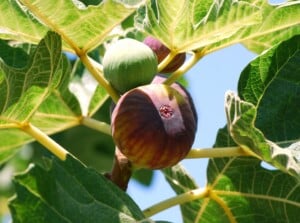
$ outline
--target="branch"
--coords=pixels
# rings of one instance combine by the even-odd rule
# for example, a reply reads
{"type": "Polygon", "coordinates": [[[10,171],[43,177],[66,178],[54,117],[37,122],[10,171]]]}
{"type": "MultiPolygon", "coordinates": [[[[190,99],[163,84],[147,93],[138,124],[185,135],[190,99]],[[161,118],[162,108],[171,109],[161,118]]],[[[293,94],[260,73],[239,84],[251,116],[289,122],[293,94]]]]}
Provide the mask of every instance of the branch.
{"type": "Polygon", "coordinates": [[[101,66],[97,65],[96,66],[96,62],[89,58],[87,54],[81,54],[83,55],[78,55],[80,58],[82,62],[92,75],[97,81],[106,91],[111,97],[116,104],[120,96],[119,95],[106,79],[104,77],[100,69],[98,68],[101,66]]]}
{"type": "Polygon", "coordinates": [[[95,119],[93,119],[89,117],[82,117],[81,121],[82,125],[86,126],[92,129],[94,129],[105,134],[110,135],[111,135],[111,129],[110,125],[104,122],[99,121],[95,119]]]}
{"type": "Polygon", "coordinates": [[[167,56],[167,57],[164,58],[158,66],[158,73],[164,69],[172,60],[177,54],[171,51],[167,56]]]}
{"type": "Polygon", "coordinates": [[[203,53],[200,51],[198,52],[193,52],[193,54],[189,60],[184,63],[181,67],[170,75],[169,78],[164,81],[164,84],[170,85],[175,82],[184,74],[190,69],[203,57],[203,53]]]}
{"type": "Polygon", "coordinates": [[[22,130],[31,136],[35,139],[52,153],[60,159],[64,161],[69,153],[69,152],[62,147],[62,146],[57,143],[47,135],[39,129],[33,125],[29,123],[25,123],[21,125],[20,126],[21,131],[22,130]]]}
{"type": "Polygon", "coordinates": [[[224,147],[222,148],[212,148],[198,149],[194,149],[190,150],[190,151],[185,158],[186,159],[206,158],[214,158],[221,157],[219,158],[226,157],[245,156],[254,156],[246,150],[241,147],[224,147]]]}
{"type": "Polygon", "coordinates": [[[182,194],[176,196],[165,200],[158,203],[144,210],[143,211],[144,214],[146,218],[148,218],[160,212],[176,205],[179,205],[188,202],[205,197],[208,195],[208,192],[206,188],[198,188],[193,190],[192,190],[182,194]]]}

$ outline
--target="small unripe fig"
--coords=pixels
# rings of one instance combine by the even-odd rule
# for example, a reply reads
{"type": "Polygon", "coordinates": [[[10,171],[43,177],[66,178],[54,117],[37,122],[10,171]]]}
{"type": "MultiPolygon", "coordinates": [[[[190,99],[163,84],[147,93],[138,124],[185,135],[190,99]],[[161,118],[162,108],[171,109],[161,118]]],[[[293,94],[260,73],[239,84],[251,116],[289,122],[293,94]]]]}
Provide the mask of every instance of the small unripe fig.
{"type": "Polygon", "coordinates": [[[156,56],[150,48],[146,45],[134,39],[127,38],[116,41],[105,53],[103,60],[103,68],[104,76],[119,93],[123,93],[131,89],[142,85],[149,84],[155,75],[157,71],[157,60],[156,56]]]}
{"type": "Polygon", "coordinates": [[[185,157],[191,148],[195,137],[196,127],[197,122],[195,118],[189,101],[176,90],[169,86],[161,84],[151,84],[149,85],[141,86],[133,89],[125,93],[120,99],[113,110],[111,118],[112,131],[112,135],[116,145],[120,150],[135,166],[143,168],[158,169],[173,166],[185,157]]]}
{"type": "MultiPolygon", "coordinates": [[[[145,38],[143,42],[153,50],[157,57],[158,63],[159,63],[170,53],[170,49],[168,48],[157,39],[149,36],[145,38]]],[[[175,71],[184,63],[186,56],[186,54],[184,53],[178,53],[167,66],[161,71],[159,72],[164,73],[171,73],[175,71]]]]}

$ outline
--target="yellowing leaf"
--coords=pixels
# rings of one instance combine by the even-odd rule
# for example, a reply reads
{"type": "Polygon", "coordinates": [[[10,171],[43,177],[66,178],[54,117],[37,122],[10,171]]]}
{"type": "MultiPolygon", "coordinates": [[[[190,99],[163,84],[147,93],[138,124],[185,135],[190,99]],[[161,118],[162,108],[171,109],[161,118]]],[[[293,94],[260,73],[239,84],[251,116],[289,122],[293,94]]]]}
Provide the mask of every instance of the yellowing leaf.
{"type": "Polygon", "coordinates": [[[244,1],[213,1],[215,2],[199,0],[190,1],[186,0],[184,1],[179,0],[175,1],[155,1],[154,5],[150,0],[143,10],[141,8],[139,16],[137,19],[137,24],[149,34],[155,36],[168,46],[172,51],[178,52],[199,49],[219,42],[232,36],[245,27],[260,23],[262,18],[259,8],[253,4],[250,4],[244,1]]]}
{"type": "Polygon", "coordinates": [[[176,1],[151,1],[143,8],[139,10],[139,15],[136,20],[137,25],[148,34],[154,36],[159,39],[173,51],[178,52],[194,50],[202,51],[206,54],[237,43],[243,43],[249,49],[259,53],[273,45],[300,33],[300,1],[293,1],[280,5],[270,5],[267,1],[263,0],[256,1],[252,0],[246,1],[219,1],[204,0],[182,1],[178,0],[176,1]]]}
{"type": "Polygon", "coordinates": [[[22,42],[35,43],[39,42],[46,33],[48,28],[44,26],[37,20],[27,11],[23,10],[19,4],[16,0],[2,0],[0,3],[0,37],[3,39],[10,39],[20,41],[22,42]]]}
{"type": "Polygon", "coordinates": [[[91,5],[86,8],[83,4],[75,5],[73,1],[57,0],[50,1],[38,0],[20,0],[21,3],[40,21],[54,31],[60,34],[67,45],[66,48],[74,51],[80,54],[80,52],[87,52],[101,44],[111,31],[115,27],[127,17],[133,13],[138,3],[133,5],[125,4],[113,0],[103,1],[98,5],[91,5]]]}

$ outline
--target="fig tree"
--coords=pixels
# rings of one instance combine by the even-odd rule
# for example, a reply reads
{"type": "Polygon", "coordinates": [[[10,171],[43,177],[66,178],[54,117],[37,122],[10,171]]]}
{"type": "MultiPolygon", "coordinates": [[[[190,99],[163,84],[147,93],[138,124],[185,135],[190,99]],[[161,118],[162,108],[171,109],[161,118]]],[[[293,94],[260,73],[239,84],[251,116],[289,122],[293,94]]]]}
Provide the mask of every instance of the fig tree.
{"type": "Polygon", "coordinates": [[[135,166],[143,168],[158,169],[173,166],[185,157],[189,151],[193,143],[195,136],[197,121],[191,108],[190,101],[188,100],[175,89],[169,86],[161,84],[150,84],[132,89],[121,96],[112,113],[111,119],[112,131],[112,135],[116,145],[120,150],[132,163],[135,166]]]}
{"type": "MultiPolygon", "coordinates": [[[[157,39],[149,36],[145,38],[143,42],[152,49],[155,54],[156,54],[158,62],[159,63],[165,59],[170,52],[170,49],[168,48],[162,43],[157,39]]],[[[184,63],[186,56],[186,54],[184,53],[178,53],[173,59],[162,71],[159,72],[164,73],[171,73],[175,71],[184,63]]]]}
{"type": "Polygon", "coordinates": [[[142,85],[149,84],[155,75],[157,71],[157,60],[156,56],[150,48],[141,42],[134,39],[126,38],[117,41],[117,42],[111,45],[105,53],[103,60],[103,71],[105,77],[118,92],[122,94],[131,89],[142,85]]]}

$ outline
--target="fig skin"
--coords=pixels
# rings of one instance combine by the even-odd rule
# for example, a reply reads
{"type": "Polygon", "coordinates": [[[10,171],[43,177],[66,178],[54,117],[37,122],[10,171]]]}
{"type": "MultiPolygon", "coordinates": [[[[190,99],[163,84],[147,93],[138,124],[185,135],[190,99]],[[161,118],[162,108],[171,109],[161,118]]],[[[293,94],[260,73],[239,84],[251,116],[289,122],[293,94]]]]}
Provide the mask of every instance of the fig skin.
{"type": "MultiPolygon", "coordinates": [[[[170,52],[170,49],[168,48],[162,43],[157,39],[150,36],[149,36],[145,38],[143,42],[152,49],[155,54],[156,54],[158,62],[158,64],[164,60],[170,52]]],[[[184,53],[178,53],[167,66],[161,71],[159,72],[164,73],[171,73],[175,71],[184,63],[186,58],[186,54],[184,53]]]]}
{"type": "Polygon", "coordinates": [[[154,169],[159,169],[169,167],[174,165],[184,158],[190,150],[194,140],[195,136],[197,121],[196,121],[189,101],[184,98],[177,90],[169,86],[161,84],[151,84],[132,89],[125,93],[118,102],[112,113],[112,135],[116,145],[120,150],[131,162],[136,167],[154,169]]]}
{"type": "Polygon", "coordinates": [[[157,60],[156,56],[152,50],[146,45],[134,39],[124,38],[111,45],[105,53],[103,59],[103,72],[105,77],[110,83],[115,90],[122,94],[131,89],[142,85],[149,84],[157,72],[157,60]]]}
{"type": "MultiPolygon", "coordinates": [[[[194,117],[197,123],[198,119],[196,109],[192,98],[190,94],[185,88],[184,86],[177,82],[174,83],[170,85],[170,86],[179,92],[185,99],[186,100],[188,100],[192,110],[194,117]]],[[[157,74],[153,79],[151,83],[154,84],[163,84],[163,83],[167,78],[167,76],[163,74],[157,74]]]]}

